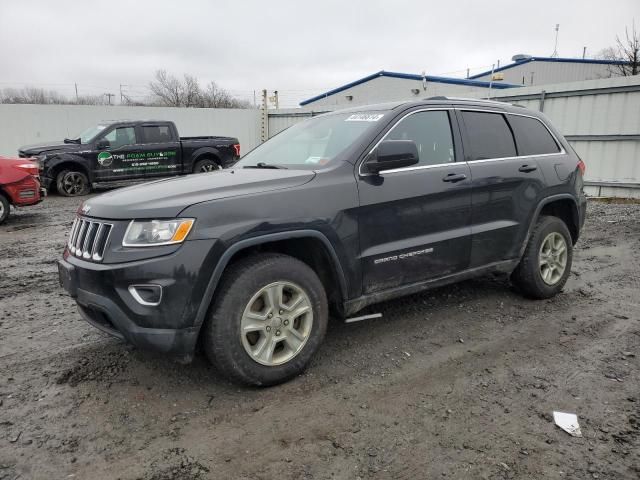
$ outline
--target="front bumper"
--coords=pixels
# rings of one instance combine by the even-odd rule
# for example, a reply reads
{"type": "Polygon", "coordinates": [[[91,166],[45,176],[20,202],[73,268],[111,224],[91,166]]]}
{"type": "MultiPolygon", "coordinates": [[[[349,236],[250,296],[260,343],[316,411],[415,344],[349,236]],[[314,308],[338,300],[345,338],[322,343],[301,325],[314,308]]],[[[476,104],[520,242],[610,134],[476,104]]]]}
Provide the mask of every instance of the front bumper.
{"type": "Polygon", "coordinates": [[[76,300],[81,316],[91,325],[113,336],[124,340],[138,347],[187,358],[191,357],[195,348],[202,319],[197,319],[197,313],[217,258],[212,252],[215,240],[196,240],[185,242],[177,251],[167,255],[139,261],[113,264],[91,262],[72,256],[66,249],[63,259],[58,262],[60,285],[76,300]],[[142,304],[129,290],[130,285],[161,285],[162,297],[158,305],[142,304]]]}

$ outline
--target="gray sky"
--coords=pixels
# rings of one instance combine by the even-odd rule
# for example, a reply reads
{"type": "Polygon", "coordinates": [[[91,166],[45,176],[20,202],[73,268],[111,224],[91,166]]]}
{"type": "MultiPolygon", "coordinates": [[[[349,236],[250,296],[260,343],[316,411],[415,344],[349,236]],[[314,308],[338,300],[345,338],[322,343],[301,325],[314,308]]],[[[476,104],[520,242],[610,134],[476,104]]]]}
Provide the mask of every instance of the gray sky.
{"type": "Polygon", "coordinates": [[[581,57],[583,45],[587,47],[587,58],[613,43],[634,18],[640,24],[640,2],[636,0],[583,1],[541,0],[534,2],[456,0],[445,2],[406,0],[279,1],[131,0],[0,0],[0,88],[32,85],[71,94],[76,81],[81,94],[118,93],[120,84],[126,84],[125,91],[135,97],[147,94],[147,84],[157,69],[163,68],[174,74],[191,73],[205,83],[212,79],[238,97],[252,100],[254,91],[279,89],[283,106],[296,106],[298,101],[380,70],[463,77],[470,66],[472,73],[487,70],[498,58],[505,65],[516,52],[548,57],[553,52],[555,23],[560,23],[558,55],[565,57],[581,57]]]}

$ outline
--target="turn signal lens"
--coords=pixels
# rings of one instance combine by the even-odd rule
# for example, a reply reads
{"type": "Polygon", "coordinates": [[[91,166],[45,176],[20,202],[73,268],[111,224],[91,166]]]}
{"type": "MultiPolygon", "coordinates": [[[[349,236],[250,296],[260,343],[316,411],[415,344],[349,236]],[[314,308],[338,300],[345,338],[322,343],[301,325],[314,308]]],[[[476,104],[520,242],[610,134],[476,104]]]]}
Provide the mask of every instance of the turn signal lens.
{"type": "Polygon", "coordinates": [[[183,220],[178,227],[175,232],[172,238],[172,242],[182,242],[187,236],[190,231],[193,224],[193,219],[189,219],[187,220],[183,220]]]}

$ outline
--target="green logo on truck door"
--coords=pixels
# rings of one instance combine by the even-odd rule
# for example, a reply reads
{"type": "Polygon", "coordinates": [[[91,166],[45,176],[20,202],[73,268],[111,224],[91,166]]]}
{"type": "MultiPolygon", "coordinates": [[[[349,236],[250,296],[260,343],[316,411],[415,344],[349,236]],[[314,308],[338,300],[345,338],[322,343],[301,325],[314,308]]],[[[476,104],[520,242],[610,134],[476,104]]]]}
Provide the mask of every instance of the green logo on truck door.
{"type": "Polygon", "coordinates": [[[102,166],[108,167],[112,164],[113,160],[112,154],[108,152],[101,152],[100,154],[99,152],[97,159],[98,159],[98,163],[102,166]]]}

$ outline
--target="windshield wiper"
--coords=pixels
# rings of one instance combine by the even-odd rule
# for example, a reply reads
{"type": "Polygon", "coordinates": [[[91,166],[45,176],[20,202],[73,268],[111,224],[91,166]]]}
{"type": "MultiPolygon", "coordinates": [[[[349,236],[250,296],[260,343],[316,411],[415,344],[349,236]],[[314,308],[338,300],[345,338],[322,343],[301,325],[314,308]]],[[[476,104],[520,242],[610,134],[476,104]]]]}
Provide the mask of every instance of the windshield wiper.
{"type": "Polygon", "coordinates": [[[283,166],[272,164],[267,164],[263,162],[259,162],[255,165],[249,165],[242,167],[245,168],[251,168],[270,169],[286,169],[288,168],[283,166]]]}

